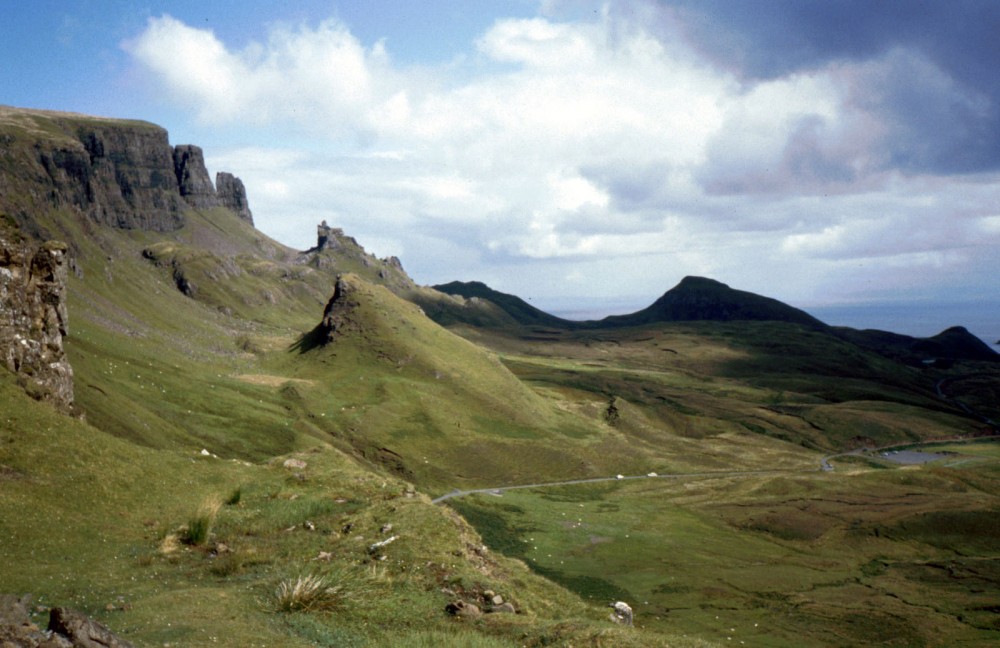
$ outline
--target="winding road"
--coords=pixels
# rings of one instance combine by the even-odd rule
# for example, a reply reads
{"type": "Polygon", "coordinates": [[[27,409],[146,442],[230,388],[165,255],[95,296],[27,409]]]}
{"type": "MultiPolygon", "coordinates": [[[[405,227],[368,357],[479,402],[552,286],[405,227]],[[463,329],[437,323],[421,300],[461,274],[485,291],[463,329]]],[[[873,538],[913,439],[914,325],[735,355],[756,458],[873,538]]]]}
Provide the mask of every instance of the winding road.
{"type": "Polygon", "coordinates": [[[772,474],[785,474],[795,472],[787,470],[757,470],[755,471],[717,471],[713,472],[656,474],[589,478],[496,487],[465,490],[455,490],[433,499],[432,503],[436,504],[450,499],[477,493],[499,495],[509,490],[563,486],[570,485],[643,479],[671,479],[717,477],[750,476],[772,474]]]}
{"type": "MultiPolygon", "coordinates": [[[[472,494],[486,494],[499,495],[508,490],[525,489],[642,479],[670,479],[751,476],[774,474],[799,474],[812,471],[776,470],[748,470],[744,471],[723,471],[692,473],[677,473],[640,475],[587,478],[463,490],[454,490],[431,500],[433,504],[472,494]]],[[[834,467],[829,461],[837,458],[851,456],[860,456],[867,452],[884,452],[892,450],[945,443],[958,443],[1000,439],[1000,435],[973,437],[961,437],[891,445],[874,448],[859,448],[849,451],[825,456],[820,461],[819,470],[823,472],[833,471],[834,467]]],[[[947,381],[956,379],[952,377],[939,380],[935,386],[937,395],[944,400],[950,401],[967,414],[980,420],[994,428],[998,427],[992,420],[973,410],[960,401],[947,395],[943,390],[947,381]]]]}
{"type": "MultiPolygon", "coordinates": [[[[800,474],[814,472],[809,470],[772,470],[717,471],[688,473],[677,473],[636,475],[588,478],[482,488],[465,490],[454,490],[431,500],[434,505],[448,500],[472,494],[483,494],[502,495],[504,491],[526,489],[643,479],[674,479],[720,477],[734,477],[788,474],[800,474]]],[[[898,449],[947,443],[977,442],[1000,439],[1000,434],[991,436],[968,437],[949,439],[942,439],[920,442],[911,442],[875,448],[859,448],[846,452],[824,456],[820,462],[819,471],[828,472],[835,470],[830,460],[847,456],[860,456],[867,452],[883,452],[898,449]]]]}

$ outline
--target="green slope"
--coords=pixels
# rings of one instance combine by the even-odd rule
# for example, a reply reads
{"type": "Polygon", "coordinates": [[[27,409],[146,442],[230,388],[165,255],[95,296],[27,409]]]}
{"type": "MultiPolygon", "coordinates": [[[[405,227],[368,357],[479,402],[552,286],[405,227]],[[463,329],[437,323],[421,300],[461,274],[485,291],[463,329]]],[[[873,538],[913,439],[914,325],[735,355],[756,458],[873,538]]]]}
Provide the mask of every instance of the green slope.
{"type": "Polygon", "coordinates": [[[71,206],[51,204],[17,157],[31,137],[51,143],[67,133],[42,114],[0,113],[0,136],[18,131],[0,163],[0,213],[28,239],[64,238],[72,252],[67,350],[75,370],[77,406],[86,419],[68,418],[25,396],[5,371],[0,377],[0,591],[33,592],[42,605],[76,605],[139,645],[423,646],[688,646],[722,644],[783,645],[891,641],[887,628],[908,644],[992,641],[996,552],[988,523],[996,509],[996,454],[986,445],[945,465],[897,468],[875,454],[834,459],[834,474],[818,471],[821,456],[865,444],[905,443],[980,433],[980,420],[936,391],[978,395],[972,406],[990,402],[1000,380],[994,363],[956,362],[953,367],[909,366],[790,316],[779,307],[712,284],[693,286],[716,306],[734,301],[769,317],[570,329],[479,296],[458,297],[415,286],[395,263],[374,258],[347,236],[333,249],[300,253],[271,240],[225,209],[185,210],[183,228],[161,232],[103,226],[71,206]],[[477,528],[429,497],[459,489],[650,473],[717,473],[697,479],[633,480],[450,500],[477,528]],[[279,612],[275,590],[303,575],[320,576],[344,591],[313,612],[279,612]],[[488,589],[503,595],[520,613],[453,619],[444,606],[457,600],[484,606],[488,589]],[[607,621],[608,596],[629,597],[642,627],[622,629],[607,621]],[[204,543],[184,544],[207,501],[218,507],[204,543]],[[398,535],[381,555],[369,546],[398,535]]]}

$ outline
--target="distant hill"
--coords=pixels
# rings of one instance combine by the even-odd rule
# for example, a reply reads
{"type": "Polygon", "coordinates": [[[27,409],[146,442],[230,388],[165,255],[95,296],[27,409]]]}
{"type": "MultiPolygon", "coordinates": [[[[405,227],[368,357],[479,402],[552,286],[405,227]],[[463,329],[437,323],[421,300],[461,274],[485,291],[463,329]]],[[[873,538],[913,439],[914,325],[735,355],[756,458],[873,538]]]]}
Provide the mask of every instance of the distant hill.
{"type": "Polygon", "coordinates": [[[878,330],[857,330],[846,328],[836,328],[837,335],[862,347],[879,353],[884,356],[916,366],[932,361],[939,363],[960,360],[992,362],[1000,361],[1000,355],[994,351],[984,342],[961,326],[954,326],[930,338],[919,338],[878,330]]]}
{"type": "Polygon", "coordinates": [[[827,325],[805,312],[774,299],[743,291],[733,289],[721,282],[706,278],[689,276],[646,308],[629,315],[611,316],[590,325],[601,327],[620,327],[670,321],[736,321],[741,320],[790,322],[817,329],[826,329],[827,325]]]}
{"type": "MultiPolygon", "coordinates": [[[[725,284],[708,278],[687,277],[645,309],[630,314],[610,316],[601,320],[581,321],[566,320],[549,314],[532,306],[519,297],[497,291],[480,282],[453,282],[432,287],[438,291],[472,300],[486,300],[498,307],[514,321],[525,326],[548,326],[566,329],[596,329],[635,326],[659,322],[682,321],[723,321],[746,320],[791,322],[817,329],[828,329],[824,323],[802,311],[771,298],[733,289],[725,284]]],[[[482,327],[485,322],[465,322],[482,327]]],[[[440,322],[447,325],[454,322],[440,322]]]]}
{"type": "Polygon", "coordinates": [[[494,290],[485,284],[477,281],[467,282],[454,281],[446,284],[432,286],[435,290],[452,295],[460,296],[466,299],[485,299],[498,306],[517,323],[523,325],[537,325],[570,328],[576,327],[580,323],[559,318],[549,314],[529,304],[519,297],[494,290]]]}

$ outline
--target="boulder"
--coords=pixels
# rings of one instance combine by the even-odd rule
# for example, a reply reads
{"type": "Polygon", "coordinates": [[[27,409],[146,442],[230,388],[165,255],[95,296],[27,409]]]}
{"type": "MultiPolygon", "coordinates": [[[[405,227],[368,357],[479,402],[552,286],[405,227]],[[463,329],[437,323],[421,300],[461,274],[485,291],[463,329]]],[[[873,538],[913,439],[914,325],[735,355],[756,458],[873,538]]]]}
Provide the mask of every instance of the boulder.
{"type": "Polygon", "coordinates": [[[134,648],[133,644],[118,637],[105,626],[76,611],[66,608],[57,607],[51,610],[48,631],[66,637],[74,648],[134,648]]]}
{"type": "Polygon", "coordinates": [[[445,610],[448,614],[461,618],[477,618],[483,614],[480,608],[474,604],[460,600],[447,603],[445,610]]]}

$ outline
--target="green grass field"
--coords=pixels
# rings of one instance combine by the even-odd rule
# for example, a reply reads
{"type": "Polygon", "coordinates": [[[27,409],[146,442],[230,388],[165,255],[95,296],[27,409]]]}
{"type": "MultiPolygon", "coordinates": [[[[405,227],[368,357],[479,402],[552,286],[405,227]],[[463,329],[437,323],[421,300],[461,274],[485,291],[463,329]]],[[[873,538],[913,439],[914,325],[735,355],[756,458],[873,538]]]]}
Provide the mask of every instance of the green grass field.
{"type": "MultiPolygon", "coordinates": [[[[983,433],[983,423],[935,392],[941,379],[962,401],[989,408],[1000,373],[987,363],[942,369],[905,366],[826,333],[781,322],[665,323],[609,330],[520,326],[496,308],[434,293],[345,239],[338,250],[302,255],[265,237],[224,209],[187,212],[185,227],[170,234],[100,227],[76,210],[37,203],[27,175],[12,175],[0,205],[4,228],[31,216],[23,234],[70,240],[74,263],[69,286],[70,334],[65,343],[75,376],[75,417],[28,398],[7,371],[0,374],[0,592],[33,593],[36,605],[78,607],[139,646],[658,646],[989,645],[1000,641],[1000,528],[1000,453],[996,442],[954,443],[948,440],[983,433]],[[820,471],[821,458],[859,448],[931,442],[934,450],[956,453],[926,466],[902,467],[859,455],[834,458],[832,472],[820,471]],[[457,490],[650,473],[660,476],[465,496],[435,506],[430,498],[457,490]],[[458,601],[487,609],[486,592],[500,594],[517,612],[452,617],[445,608],[458,601]],[[333,336],[317,327],[339,278],[348,289],[333,336]],[[637,628],[611,623],[607,603],[621,599],[635,607],[637,628]],[[427,314],[449,322],[481,320],[492,328],[440,327],[427,314]]],[[[41,115],[1,114],[0,131],[14,137],[7,164],[34,158],[26,137],[61,143],[67,132],[41,115]]]]}

